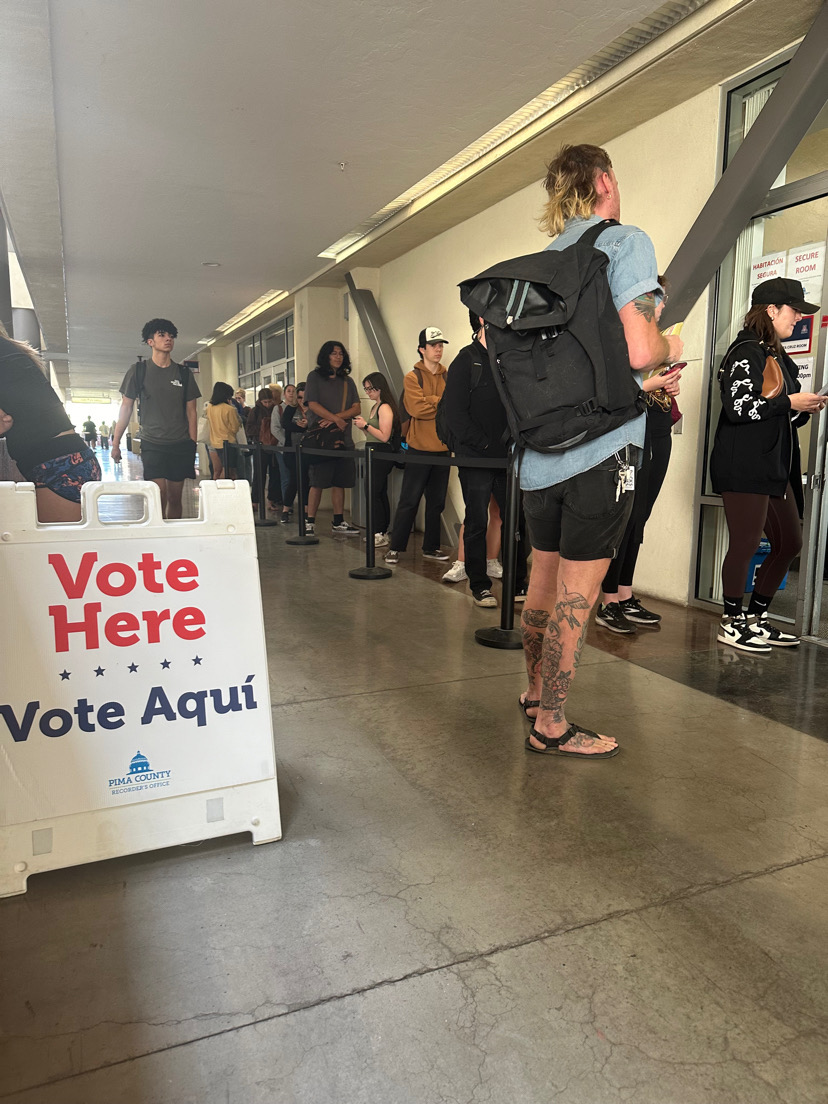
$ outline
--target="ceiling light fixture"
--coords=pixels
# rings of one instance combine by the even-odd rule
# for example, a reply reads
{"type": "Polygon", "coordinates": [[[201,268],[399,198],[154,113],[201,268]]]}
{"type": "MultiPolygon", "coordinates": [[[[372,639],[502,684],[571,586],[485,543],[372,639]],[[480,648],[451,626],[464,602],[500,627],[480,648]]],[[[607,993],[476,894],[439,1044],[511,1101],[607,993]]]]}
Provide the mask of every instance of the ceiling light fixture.
{"type": "Polygon", "coordinates": [[[203,267],[221,267],[221,262],[201,262],[203,267]]]}

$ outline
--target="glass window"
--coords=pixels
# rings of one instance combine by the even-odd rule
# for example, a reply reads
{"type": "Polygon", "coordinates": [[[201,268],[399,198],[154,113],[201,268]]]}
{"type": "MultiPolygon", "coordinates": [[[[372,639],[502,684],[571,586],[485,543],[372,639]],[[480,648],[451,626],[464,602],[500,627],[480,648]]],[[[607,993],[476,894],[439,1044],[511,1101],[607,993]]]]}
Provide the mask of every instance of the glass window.
{"type": "Polygon", "coordinates": [[[270,369],[266,374],[268,379],[276,379],[279,373],[291,375],[293,369],[293,350],[294,344],[293,315],[289,315],[266,329],[238,343],[239,386],[258,388],[262,376],[261,369],[264,364],[270,369]]]}
{"type": "Polygon", "coordinates": [[[264,362],[269,364],[273,362],[283,360],[287,356],[286,345],[286,335],[283,322],[278,329],[272,330],[265,335],[265,345],[264,362]]]}

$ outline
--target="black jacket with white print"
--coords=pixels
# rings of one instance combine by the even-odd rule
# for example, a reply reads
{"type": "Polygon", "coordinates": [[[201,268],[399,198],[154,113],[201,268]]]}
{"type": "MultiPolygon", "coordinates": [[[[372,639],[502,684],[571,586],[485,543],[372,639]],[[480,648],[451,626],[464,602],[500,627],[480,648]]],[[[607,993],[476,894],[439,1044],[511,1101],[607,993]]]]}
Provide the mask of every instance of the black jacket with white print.
{"type": "Polygon", "coordinates": [[[802,492],[798,436],[794,428],[807,422],[808,414],[792,412],[789,395],[800,391],[797,366],[786,353],[777,354],[761,343],[757,333],[743,329],[725,354],[719,371],[722,405],[710,462],[712,486],[716,494],[725,491],[783,496],[790,481],[797,502],[802,513],[802,492]],[[776,398],[762,398],[763,374],[768,355],[775,355],[783,373],[784,389],[776,398]]]}

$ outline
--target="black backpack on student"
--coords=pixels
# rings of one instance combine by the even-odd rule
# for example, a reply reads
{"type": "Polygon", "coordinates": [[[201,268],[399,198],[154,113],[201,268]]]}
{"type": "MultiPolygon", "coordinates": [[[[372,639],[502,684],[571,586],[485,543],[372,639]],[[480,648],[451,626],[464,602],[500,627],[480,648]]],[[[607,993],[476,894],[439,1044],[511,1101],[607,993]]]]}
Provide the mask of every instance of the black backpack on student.
{"type": "MultiPolygon", "coordinates": [[[[435,417],[435,427],[438,438],[442,441],[451,452],[455,452],[459,442],[451,429],[447,415],[447,410],[442,400],[438,404],[435,417]]],[[[472,364],[470,383],[470,393],[479,386],[484,368],[480,360],[475,360],[472,364]]]]}
{"type": "Polygon", "coordinates": [[[579,240],[565,249],[544,251],[504,261],[459,285],[461,302],[485,321],[486,340],[495,383],[502,398],[512,437],[518,446],[552,454],[601,436],[638,416],[644,409],[644,398],[632,374],[623,326],[613,302],[607,278],[608,256],[594,246],[597,237],[616,220],[605,220],[585,232],[579,240]]]}

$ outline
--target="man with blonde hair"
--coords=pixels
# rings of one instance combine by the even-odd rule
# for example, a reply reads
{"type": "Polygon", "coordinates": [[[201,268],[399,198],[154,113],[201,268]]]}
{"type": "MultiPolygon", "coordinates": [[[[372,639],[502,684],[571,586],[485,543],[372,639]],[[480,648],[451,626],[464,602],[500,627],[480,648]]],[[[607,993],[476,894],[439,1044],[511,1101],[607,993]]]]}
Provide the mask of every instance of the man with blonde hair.
{"type": "MultiPolygon", "coordinates": [[[[620,544],[633,503],[634,474],[644,445],[645,413],[615,429],[559,453],[541,453],[526,449],[521,469],[521,485],[533,559],[530,584],[521,622],[529,683],[521,704],[534,723],[526,743],[527,750],[585,759],[609,758],[619,751],[615,738],[598,734],[568,721],[564,711],[587,630],[588,620],[608,566],[620,544]]],[[[564,146],[549,165],[545,182],[548,199],[540,225],[555,239],[547,248],[561,251],[576,242],[590,228],[609,219],[594,245],[609,257],[607,277],[615,308],[622,324],[632,371],[640,373],[677,361],[683,347],[679,337],[664,338],[656,324],[656,305],[663,298],[652,241],[640,228],[620,224],[620,188],[607,151],[593,145],[564,146]]]]}

